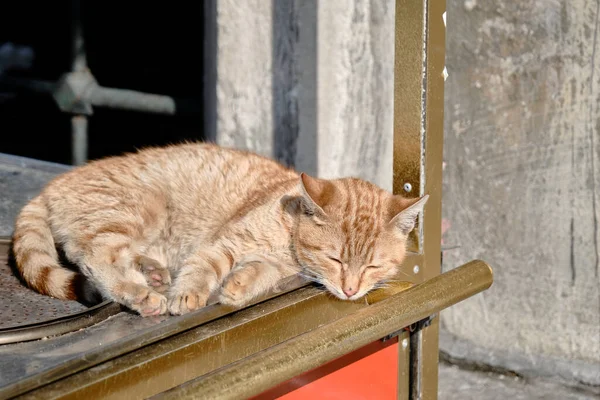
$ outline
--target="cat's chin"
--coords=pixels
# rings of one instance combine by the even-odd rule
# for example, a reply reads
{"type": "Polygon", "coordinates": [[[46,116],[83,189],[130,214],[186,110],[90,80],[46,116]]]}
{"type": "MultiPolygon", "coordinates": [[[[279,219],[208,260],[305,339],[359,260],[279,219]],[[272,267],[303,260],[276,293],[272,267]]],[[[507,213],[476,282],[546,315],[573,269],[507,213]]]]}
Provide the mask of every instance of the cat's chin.
{"type": "Polygon", "coordinates": [[[358,295],[358,293],[350,297],[346,296],[341,290],[331,286],[327,285],[325,285],[327,291],[337,298],[344,301],[352,301],[357,299],[361,297],[363,295],[358,295]]]}
{"type": "Polygon", "coordinates": [[[367,293],[358,293],[348,298],[346,300],[353,301],[357,300],[363,297],[367,293]]]}
{"type": "Polygon", "coordinates": [[[347,296],[343,294],[338,294],[331,291],[328,291],[331,293],[337,298],[344,301],[354,301],[358,300],[364,296],[366,294],[356,294],[350,297],[347,296]]]}
{"type": "Polygon", "coordinates": [[[366,295],[369,291],[362,290],[359,292],[349,297],[344,294],[340,290],[326,286],[328,292],[335,296],[337,298],[344,301],[355,301],[360,299],[366,295]]]}

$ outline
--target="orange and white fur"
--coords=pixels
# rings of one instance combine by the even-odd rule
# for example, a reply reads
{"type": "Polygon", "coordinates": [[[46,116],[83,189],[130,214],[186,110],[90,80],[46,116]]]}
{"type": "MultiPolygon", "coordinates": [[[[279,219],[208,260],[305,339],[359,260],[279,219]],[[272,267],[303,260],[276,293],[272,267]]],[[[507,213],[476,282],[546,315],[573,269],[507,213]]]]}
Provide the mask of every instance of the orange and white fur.
{"type": "Polygon", "coordinates": [[[357,299],[387,280],[394,278],[405,256],[407,238],[428,197],[410,200],[387,192],[368,182],[354,178],[325,180],[298,173],[264,157],[210,144],[188,143],[169,147],[145,149],[136,153],[95,161],[58,176],[35,198],[24,207],[16,221],[13,239],[13,248],[16,265],[26,283],[38,292],[61,299],[80,299],[84,282],[91,283],[105,299],[110,299],[146,316],[166,313],[183,314],[204,306],[214,292],[223,304],[242,306],[275,287],[282,278],[298,273],[325,286],[330,292],[341,299],[357,299]],[[60,264],[58,248],[80,271],[69,270],[60,264]]]}

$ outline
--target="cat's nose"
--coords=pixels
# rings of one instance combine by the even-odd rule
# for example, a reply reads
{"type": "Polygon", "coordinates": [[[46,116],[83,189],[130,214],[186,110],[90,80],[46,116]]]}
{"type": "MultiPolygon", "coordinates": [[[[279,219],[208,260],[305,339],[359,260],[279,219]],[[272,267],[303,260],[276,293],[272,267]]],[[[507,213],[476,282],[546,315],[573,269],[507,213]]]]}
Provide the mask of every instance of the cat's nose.
{"type": "Polygon", "coordinates": [[[350,297],[357,293],[358,290],[359,289],[350,287],[348,288],[343,289],[343,292],[349,297],[350,297]]]}

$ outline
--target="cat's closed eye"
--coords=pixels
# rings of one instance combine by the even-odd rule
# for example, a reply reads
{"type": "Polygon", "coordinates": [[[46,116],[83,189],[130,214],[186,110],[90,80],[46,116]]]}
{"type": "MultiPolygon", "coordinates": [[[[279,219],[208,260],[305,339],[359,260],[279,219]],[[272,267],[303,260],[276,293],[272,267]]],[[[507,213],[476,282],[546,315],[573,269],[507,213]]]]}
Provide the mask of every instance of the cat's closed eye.
{"type": "Polygon", "coordinates": [[[369,265],[364,268],[366,269],[376,269],[381,268],[381,265],[369,265]]]}
{"type": "Polygon", "coordinates": [[[329,259],[341,265],[343,265],[343,263],[337,258],[330,256],[328,256],[329,259]]]}

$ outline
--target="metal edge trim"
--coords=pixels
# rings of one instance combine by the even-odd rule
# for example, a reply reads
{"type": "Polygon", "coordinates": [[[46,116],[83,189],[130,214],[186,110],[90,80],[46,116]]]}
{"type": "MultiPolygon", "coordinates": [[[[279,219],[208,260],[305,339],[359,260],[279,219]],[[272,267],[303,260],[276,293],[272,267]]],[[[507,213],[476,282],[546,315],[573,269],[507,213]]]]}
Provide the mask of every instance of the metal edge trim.
{"type": "Polygon", "coordinates": [[[50,320],[45,322],[9,328],[0,329],[0,345],[30,341],[61,335],[91,326],[106,319],[111,316],[121,312],[121,306],[111,301],[105,301],[84,311],[50,320]]]}
{"type": "Polygon", "coordinates": [[[263,351],[152,397],[151,399],[229,399],[248,398],[259,394],[285,381],[368,344],[404,327],[423,319],[478,293],[490,287],[493,281],[492,269],[484,262],[477,259],[468,263],[358,311],[348,316],[263,351]]]}
{"type": "MultiPolygon", "coordinates": [[[[104,348],[98,351],[92,350],[87,354],[86,358],[67,362],[49,371],[45,371],[8,385],[0,389],[0,400],[4,395],[11,396],[20,395],[28,391],[34,390],[43,385],[49,384],[122,355],[206,324],[261,303],[303,288],[310,289],[310,283],[297,276],[291,276],[282,280],[279,287],[279,291],[269,293],[262,297],[255,299],[252,303],[241,309],[227,306],[214,302],[197,311],[180,316],[172,316],[166,319],[155,329],[141,333],[133,337],[126,338],[115,348],[104,348]]],[[[318,288],[306,291],[307,298],[322,293],[318,288]]]]}
{"type": "MultiPolygon", "coordinates": [[[[344,301],[329,297],[326,292],[314,287],[305,287],[257,306],[244,309],[185,332],[149,346],[140,345],[141,348],[102,364],[53,382],[60,371],[54,371],[53,375],[39,378],[36,382],[51,381],[50,385],[29,392],[22,398],[78,398],[82,396],[96,396],[118,398],[138,395],[140,390],[146,390],[144,396],[150,396],[164,391],[254,353],[258,352],[322,325],[354,312],[359,308],[369,306],[412,286],[410,282],[394,282],[390,286],[372,291],[364,299],[353,301],[344,301]],[[217,359],[227,358],[235,354],[232,361],[226,361],[219,366],[203,372],[192,372],[187,368],[183,367],[191,376],[176,383],[157,388],[170,380],[178,380],[181,374],[176,378],[159,379],[162,383],[155,382],[141,387],[133,383],[125,389],[121,385],[132,380],[140,374],[150,374],[156,378],[160,377],[164,378],[174,371],[189,363],[189,352],[203,352],[210,348],[210,342],[219,337],[218,341],[235,337],[240,339],[253,337],[248,327],[260,319],[266,324],[282,320],[278,315],[292,316],[286,310],[291,307],[306,317],[317,307],[326,314],[319,314],[317,323],[312,319],[305,321],[294,313],[293,320],[287,322],[285,328],[275,326],[268,335],[275,331],[279,332],[268,338],[264,337],[245,348],[253,350],[231,350],[237,347],[225,345],[225,355],[216,355],[217,359]],[[265,345],[273,338],[276,343],[265,345]],[[297,329],[301,329],[300,333],[294,333],[297,329]]],[[[13,393],[18,389],[22,392],[27,389],[20,387],[6,393],[13,393]]]]}
{"type": "Polygon", "coordinates": [[[31,169],[49,173],[63,173],[72,170],[73,166],[36,159],[4,153],[0,153],[0,164],[22,167],[33,168],[31,169]]]}

